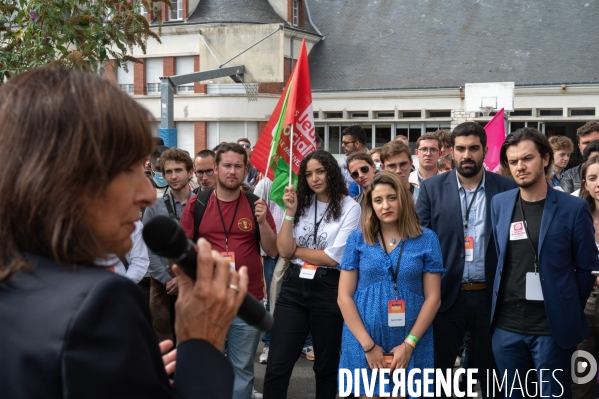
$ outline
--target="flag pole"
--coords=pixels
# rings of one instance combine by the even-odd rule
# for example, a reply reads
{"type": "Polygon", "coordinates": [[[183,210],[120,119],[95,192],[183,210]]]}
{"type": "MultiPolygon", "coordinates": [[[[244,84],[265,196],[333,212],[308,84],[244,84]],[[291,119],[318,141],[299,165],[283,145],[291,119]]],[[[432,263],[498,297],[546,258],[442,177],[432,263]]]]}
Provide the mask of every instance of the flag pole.
{"type": "Polygon", "coordinates": [[[290,145],[290,154],[289,173],[289,185],[292,185],[293,161],[293,132],[294,124],[291,125],[290,145]]]}

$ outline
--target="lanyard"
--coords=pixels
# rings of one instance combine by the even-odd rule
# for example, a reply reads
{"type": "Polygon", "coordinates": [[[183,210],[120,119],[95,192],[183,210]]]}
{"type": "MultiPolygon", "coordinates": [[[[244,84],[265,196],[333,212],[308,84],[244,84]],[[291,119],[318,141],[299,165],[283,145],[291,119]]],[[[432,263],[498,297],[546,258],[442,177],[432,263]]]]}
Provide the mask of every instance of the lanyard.
{"type": "Polygon", "coordinates": [[[225,236],[225,248],[227,253],[229,252],[228,249],[228,237],[231,231],[234,222],[239,205],[240,199],[242,195],[241,191],[237,201],[235,209],[229,229],[228,233],[225,226],[224,218],[220,207],[219,200],[216,196],[216,192],[215,191],[215,196],[219,213],[223,228],[225,236]]]}
{"type": "MultiPolygon", "coordinates": [[[[394,288],[395,298],[397,301],[398,295],[398,291],[397,282],[398,274],[400,267],[401,261],[406,240],[402,240],[401,242],[400,251],[396,265],[395,269],[391,270],[393,278],[394,288]]],[[[386,245],[381,232],[379,232],[381,241],[383,244],[384,250],[388,255],[386,245]]]]}
{"type": "MultiPolygon", "coordinates": [[[[466,209],[465,220],[464,229],[465,227],[465,235],[467,235],[468,224],[469,218],[469,214],[472,206],[482,183],[483,179],[481,179],[471,199],[470,203],[466,209]]],[[[466,198],[466,191],[464,188],[465,196],[465,200],[466,198]]]]}
{"type": "Polygon", "coordinates": [[[330,206],[332,202],[328,204],[322,216],[318,222],[317,221],[317,200],[315,196],[314,201],[315,206],[314,227],[314,232],[313,249],[317,249],[316,242],[317,244],[317,233],[318,229],[330,206]]]}
{"type": "Polygon", "coordinates": [[[519,204],[522,217],[528,241],[535,255],[534,266],[534,271],[536,275],[538,272],[538,256],[537,251],[534,247],[532,240],[529,233],[525,216],[522,205],[522,199],[520,194],[519,199],[519,204]]]}

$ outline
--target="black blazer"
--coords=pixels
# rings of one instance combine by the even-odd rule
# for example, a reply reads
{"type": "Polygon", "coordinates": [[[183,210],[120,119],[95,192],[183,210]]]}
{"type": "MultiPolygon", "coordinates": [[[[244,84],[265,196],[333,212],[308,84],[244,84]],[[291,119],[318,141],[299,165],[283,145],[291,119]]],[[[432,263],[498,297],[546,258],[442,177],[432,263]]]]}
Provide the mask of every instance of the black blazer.
{"type": "Polygon", "coordinates": [[[231,366],[218,350],[206,341],[198,340],[185,341],[178,346],[176,379],[174,391],[170,388],[152,326],[147,300],[140,289],[127,279],[97,267],[83,266],[60,266],[50,259],[31,256],[34,267],[32,272],[21,270],[0,284],[0,396],[13,399],[30,398],[226,398],[232,398],[233,374],[231,366]]]}
{"type": "MultiPolygon", "coordinates": [[[[441,304],[439,312],[443,312],[447,310],[454,304],[460,289],[465,264],[464,249],[464,231],[462,211],[458,190],[456,171],[452,170],[425,180],[420,184],[420,192],[417,202],[417,210],[421,225],[434,231],[438,236],[443,256],[444,267],[447,271],[441,278],[441,304]]],[[[485,277],[489,307],[491,303],[491,296],[497,261],[497,256],[491,228],[491,199],[495,194],[518,187],[512,179],[490,172],[485,171],[486,219],[485,228],[486,245],[485,268],[485,277]]]]}

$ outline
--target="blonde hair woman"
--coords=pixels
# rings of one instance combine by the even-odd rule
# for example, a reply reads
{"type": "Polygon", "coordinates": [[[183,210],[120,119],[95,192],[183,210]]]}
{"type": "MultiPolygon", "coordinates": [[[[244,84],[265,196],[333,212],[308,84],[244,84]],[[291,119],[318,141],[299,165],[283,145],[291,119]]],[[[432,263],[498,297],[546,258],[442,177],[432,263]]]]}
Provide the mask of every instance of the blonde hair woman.
{"type": "MultiPolygon", "coordinates": [[[[406,369],[406,376],[411,368],[433,368],[433,339],[431,323],[440,305],[440,275],[444,272],[440,247],[437,237],[433,232],[420,226],[411,194],[398,176],[389,172],[381,172],[376,175],[366,196],[361,219],[361,229],[350,234],[346,247],[353,249],[345,252],[340,266],[341,271],[338,300],[345,322],[343,330],[340,368],[355,369],[406,369]],[[382,355],[387,352],[392,354],[387,356],[389,364],[382,355]]],[[[379,382],[374,383],[374,391],[367,392],[361,380],[360,395],[379,395],[379,382]]],[[[391,381],[385,392],[391,392],[393,388],[391,381]]]]}

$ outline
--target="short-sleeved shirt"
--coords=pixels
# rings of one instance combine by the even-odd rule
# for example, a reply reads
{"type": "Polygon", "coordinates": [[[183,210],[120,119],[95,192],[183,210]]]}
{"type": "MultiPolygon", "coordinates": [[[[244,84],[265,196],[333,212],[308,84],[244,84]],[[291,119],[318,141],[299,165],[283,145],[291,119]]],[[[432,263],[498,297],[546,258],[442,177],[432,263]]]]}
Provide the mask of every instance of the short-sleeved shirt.
{"type": "MultiPolygon", "coordinates": [[[[235,253],[235,263],[237,271],[242,266],[247,266],[248,270],[249,282],[248,291],[258,299],[262,299],[264,295],[264,286],[262,261],[256,241],[255,228],[255,221],[248,200],[242,192],[237,200],[229,201],[219,200],[225,227],[228,233],[228,250],[235,253]],[[235,215],[235,209],[239,200],[239,207],[235,215]]],[[[214,191],[210,196],[199,228],[200,236],[208,241],[212,246],[213,250],[220,252],[226,252],[225,234],[214,191]]],[[[188,201],[188,206],[185,208],[181,223],[187,237],[193,238],[194,218],[194,211],[196,203],[196,195],[188,201]]],[[[270,227],[275,231],[275,223],[269,210],[267,209],[266,219],[270,227]]]]}
{"type": "MultiPolygon", "coordinates": [[[[312,202],[309,208],[294,227],[293,232],[294,237],[298,246],[311,249],[318,249],[322,250],[332,259],[338,263],[341,262],[347,239],[350,233],[359,227],[361,208],[351,197],[345,197],[342,201],[342,208],[341,217],[337,220],[326,221],[326,216],[325,212],[329,204],[317,200],[314,194],[312,202]],[[314,241],[315,211],[314,201],[316,201],[316,224],[318,224],[318,229],[316,233],[316,241],[314,241]]],[[[295,264],[302,265],[304,261],[298,258],[291,261],[295,264]]]]}

